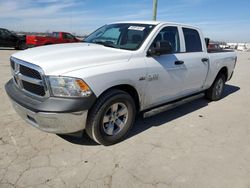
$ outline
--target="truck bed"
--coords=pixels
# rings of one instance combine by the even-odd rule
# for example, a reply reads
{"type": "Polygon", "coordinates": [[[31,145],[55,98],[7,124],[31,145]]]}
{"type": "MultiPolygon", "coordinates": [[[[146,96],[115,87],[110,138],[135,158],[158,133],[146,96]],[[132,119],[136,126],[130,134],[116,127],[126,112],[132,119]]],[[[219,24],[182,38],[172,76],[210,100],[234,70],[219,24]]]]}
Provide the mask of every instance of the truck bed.
{"type": "Polygon", "coordinates": [[[215,53],[228,52],[234,52],[234,50],[228,49],[208,49],[207,52],[210,53],[215,53]]]}

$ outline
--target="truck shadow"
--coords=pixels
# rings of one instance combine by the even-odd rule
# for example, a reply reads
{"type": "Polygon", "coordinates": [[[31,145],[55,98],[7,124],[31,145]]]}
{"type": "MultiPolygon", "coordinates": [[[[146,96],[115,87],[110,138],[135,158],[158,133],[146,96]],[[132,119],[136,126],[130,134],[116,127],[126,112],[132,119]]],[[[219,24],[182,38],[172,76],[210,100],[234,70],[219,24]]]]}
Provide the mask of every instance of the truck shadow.
{"type": "MultiPolygon", "coordinates": [[[[149,129],[152,127],[160,126],[171,121],[188,114],[200,109],[208,105],[209,101],[205,98],[201,98],[193,101],[189,103],[182,105],[178,107],[159,114],[145,119],[140,114],[138,117],[133,128],[130,132],[130,133],[126,139],[128,139],[149,129]]],[[[65,140],[74,144],[85,145],[98,145],[87,136],[85,132],[81,132],[83,133],[78,133],[78,136],[74,135],[57,135],[59,136],[65,140]]],[[[240,90],[240,87],[235,86],[227,84],[226,83],[224,93],[222,99],[240,90]]],[[[203,116],[202,113],[201,116],[203,116]]]]}

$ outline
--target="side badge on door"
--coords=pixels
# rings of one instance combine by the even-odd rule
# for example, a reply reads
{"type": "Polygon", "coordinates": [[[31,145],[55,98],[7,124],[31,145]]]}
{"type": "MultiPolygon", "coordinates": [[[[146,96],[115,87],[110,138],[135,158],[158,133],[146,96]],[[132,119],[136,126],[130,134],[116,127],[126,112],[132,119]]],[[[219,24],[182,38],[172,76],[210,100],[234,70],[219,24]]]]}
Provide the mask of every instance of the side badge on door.
{"type": "Polygon", "coordinates": [[[159,74],[151,74],[153,75],[149,74],[147,77],[147,80],[150,81],[158,80],[159,78],[159,74]]]}

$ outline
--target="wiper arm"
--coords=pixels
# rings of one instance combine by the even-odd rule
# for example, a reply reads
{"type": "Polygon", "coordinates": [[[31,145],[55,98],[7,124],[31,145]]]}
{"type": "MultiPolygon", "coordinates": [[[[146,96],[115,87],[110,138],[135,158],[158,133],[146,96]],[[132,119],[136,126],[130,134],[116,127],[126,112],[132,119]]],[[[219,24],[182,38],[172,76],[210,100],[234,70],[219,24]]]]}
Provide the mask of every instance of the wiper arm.
{"type": "Polygon", "coordinates": [[[99,44],[100,44],[104,46],[109,47],[116,48],[113,44],[101,41],[96,41],[92,43],[99,44]]]}

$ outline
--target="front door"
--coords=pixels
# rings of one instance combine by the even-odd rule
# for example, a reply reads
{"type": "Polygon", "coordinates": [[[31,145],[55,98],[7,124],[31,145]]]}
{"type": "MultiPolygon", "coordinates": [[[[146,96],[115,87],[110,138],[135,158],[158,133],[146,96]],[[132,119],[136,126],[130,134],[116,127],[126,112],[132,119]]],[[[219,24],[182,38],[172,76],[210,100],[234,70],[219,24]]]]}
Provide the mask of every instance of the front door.
{"type": "Polygon", "coordinates": [[[183,60],[181,59],[180,48],[180,39],[179,35],[178,28],[174,26],[169,26],[163,28],[158,34],[154,40],[151,46],[155,46],[157,41],[169,41],[173,49],[173,54],[167,54],[158,56],[150,57],[146,57],[147,73],[146,81],[148,82],[147,87],[145,93],[145,98],[146,108],[150,108],[150,107],[164,103],[177,98],[182,95],[183,87],[183,72],[186,71],[184,65],[182,64],[183,60]]]}

